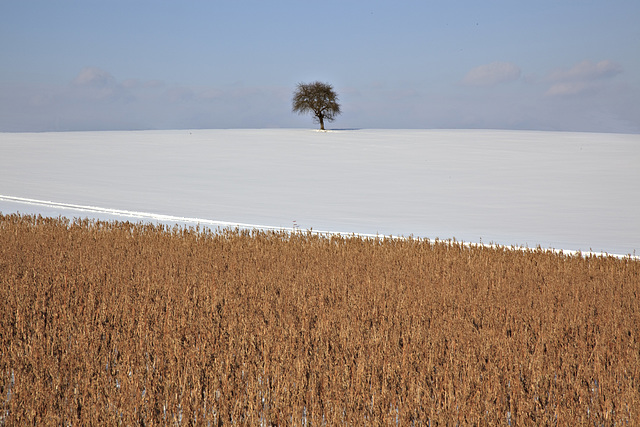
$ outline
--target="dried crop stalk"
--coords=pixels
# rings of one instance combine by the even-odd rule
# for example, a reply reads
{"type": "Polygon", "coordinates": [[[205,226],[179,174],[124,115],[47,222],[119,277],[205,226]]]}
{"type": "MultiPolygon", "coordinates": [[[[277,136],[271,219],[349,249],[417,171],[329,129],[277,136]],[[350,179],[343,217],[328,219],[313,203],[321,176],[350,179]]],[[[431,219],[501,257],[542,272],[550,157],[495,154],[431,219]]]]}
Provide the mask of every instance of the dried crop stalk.
{"type": "Polygon", "coordinates": [[[469,248],[455,242],[324,237],[309,234],[227,230],[210,231],[151,225],[0,215],[0,424],[162,424],[229,425],[376,424],[425,425],[429,422],[473,424],[640,423],[640,263],[629,259],[559,255],[538,249],[523,252],[504,248],[469,248]]]}

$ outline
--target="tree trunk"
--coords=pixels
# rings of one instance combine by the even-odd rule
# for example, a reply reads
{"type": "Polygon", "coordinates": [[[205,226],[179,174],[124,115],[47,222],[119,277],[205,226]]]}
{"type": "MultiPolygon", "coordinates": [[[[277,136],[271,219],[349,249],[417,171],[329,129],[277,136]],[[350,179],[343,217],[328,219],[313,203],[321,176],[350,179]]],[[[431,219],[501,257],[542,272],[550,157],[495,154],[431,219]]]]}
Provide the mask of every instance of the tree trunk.
{"type": "Polygon", "coordinates": [[[325,130],[324,126],[324,122],[323,117],[321,114],[318,118],[319,118],[320,124],[320,130],[325,130]]]}

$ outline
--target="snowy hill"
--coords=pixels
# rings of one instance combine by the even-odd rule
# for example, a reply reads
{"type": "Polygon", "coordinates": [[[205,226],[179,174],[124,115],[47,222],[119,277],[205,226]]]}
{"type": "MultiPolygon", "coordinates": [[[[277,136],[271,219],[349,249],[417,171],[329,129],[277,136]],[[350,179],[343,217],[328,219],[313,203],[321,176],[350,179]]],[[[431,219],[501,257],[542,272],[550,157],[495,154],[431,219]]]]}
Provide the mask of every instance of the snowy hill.
{"type": "Polygon", "coordinates": [[[177,216],[220,225],[242,224],[373,234],[414,236],[535,247],[601,251],[620,254],[640,253],[640,135],[551,132],[473,130],[339,130],[324,132],[300,129],[265,129],[257,130],[197,130],[121,132],[0,133],[0,211],[103,218],[178,221],[177,216]]]}

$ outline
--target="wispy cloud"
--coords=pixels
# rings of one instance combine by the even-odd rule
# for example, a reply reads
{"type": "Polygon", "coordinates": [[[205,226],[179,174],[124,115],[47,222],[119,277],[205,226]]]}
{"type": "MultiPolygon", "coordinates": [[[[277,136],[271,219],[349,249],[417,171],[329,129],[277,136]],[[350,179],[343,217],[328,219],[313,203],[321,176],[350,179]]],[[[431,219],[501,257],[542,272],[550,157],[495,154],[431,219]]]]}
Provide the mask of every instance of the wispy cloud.
{"type": "Polygon", "coordinates": [[[545,95],[550,96],[565,96],[576,95],[584,93],[595,89],[595,85],[591,82],[575,81],[577,82],[561,82],[553,84],[546,92],[545,95]]]}
{"type": "Polygon", "coordinates": [[[492,86],[517,80],[521,74],[521,70],[516,64],[508,62],[494,62],[489,64],[481,65],[470,70],[462,80],[463,84],[471,86],[492,86]]]}
{"type": "Polygon", "coordinates": [[[559,81],[592,80],[612,77],[622,72],[622,67],[618,64],[609,60],[604,60],[596,63],[586,60],[575,65],[567,70],[557,70],[551,73],[550,78],[552,80],[559,81]]]}
{"type": "Polygon", "coordinates": [[[167,85],[160,81],[131,78],[120,80],[107,71],[96,67],[88,67],[83,69],[65,85],[55,85],[46,87],[26,86],[0,86],[0,131],[93,130],[205,127],[263,127],[296,126],[295,116],[290,113],[291,88],[235,85],[218,87],[204,86],[167,85]]]}
{"type": "Polygon", "coordinates": [[[549,75],[548,79],[551,83],[551,87],[546,92],[546,96],[561,96],[576,95],[597,90],[602,84],[601,82],[616,76],[622,72],[622,67],[618,64],[609,60],[605,60],[595,63],[591,61],[585,60],[568,69],[561,69],[554,71],[549,75]]]}
{"type": "MultiPolygon", "coordinates": [[[[494,128],[620,132],[640,133],[638,122],[638,88],[617,76],[623,69],[612,61],[584,62],[528,80],[515,64],[495,63],[477,67],[469,73],[467,84],[483,85],[491,90],[463,90],[453,95],[444,88],[425,88],[385,81],[337,88],[344,111],[335,125],[341,127],[440,128],[494,128]],[[523,82],[500,91],[496,85],[516,79],[523,82]]],[[[0,85],[0,131],[88,130],[277,127],[312,126],[310,118],[291,114],[292,86],[260,86],[241,83],[199,86],[172,84],[137,77],[121,79],[105,70],[89,66],[71,77],[65,85],[0,85]]]]}
{"type": "Polygon", "coordinates": [[[77,86],[104,87],[114,86],[116,83],[116,79],[108,72],[96,67],[84,67],[73,80],[73,84],[77,86]]]}
{"type": "Polygon", "coordinates": [[[72,81],[70,86],[60,95],[64,98],[85,100],[98,102],[101,101],[130,100],[132,96],[126,85],[119,83],[113,75],[106,71],[96,67],[87,67],[82,69],[72,81]]]}

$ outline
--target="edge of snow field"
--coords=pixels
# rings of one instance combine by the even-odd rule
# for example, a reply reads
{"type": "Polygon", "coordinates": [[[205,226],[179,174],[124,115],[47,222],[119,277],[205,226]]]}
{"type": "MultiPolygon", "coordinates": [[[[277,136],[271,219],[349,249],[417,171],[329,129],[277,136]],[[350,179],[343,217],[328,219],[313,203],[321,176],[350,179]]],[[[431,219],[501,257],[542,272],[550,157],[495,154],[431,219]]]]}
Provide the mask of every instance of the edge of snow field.
{"type": "Polygon", "coordinates": [[[532,248],[520,246],[508,246],[496,244],[477,243],[457,241],[455,238],[447,240],[400,236],[317,230],[303,230],[296,226],[290,227],[285,227],[222,221],[200,218],[186,217],[116,209],[57,202],[10,196],[0,195],[0,201],[16,203],[45,208],[68,210],[96,215],[97,220],[100,215],[111,216],[126,219],[136,219],[168,224],[198,225],[213,228],[241,229],[246,230],[281,231],[290,233],[303,232],[321,236],[328,236],[357,237],[368,239],[392,239],[407,240],[411,239],[457,244],[471,248],[481,247],[495,249],[501,248],[525,251],[535,251],[540,250],[557,254],[570,256],[597,257],[609,257],[640,261],[640,256],[628,254],[627,255],[588,251],[588,252],[550,248],[532,248]]]}

